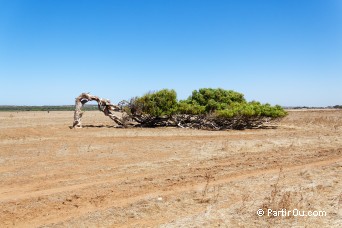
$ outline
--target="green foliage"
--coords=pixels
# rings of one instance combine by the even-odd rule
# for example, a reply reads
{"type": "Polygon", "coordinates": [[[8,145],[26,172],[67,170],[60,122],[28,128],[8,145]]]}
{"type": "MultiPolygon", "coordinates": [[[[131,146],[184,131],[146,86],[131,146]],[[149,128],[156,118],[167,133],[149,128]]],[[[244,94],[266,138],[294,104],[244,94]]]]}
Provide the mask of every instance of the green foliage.
{"type": "Polygon", "coordinates": [[[193,91],[192,95],[187,100],[179,102],[180,104],[184,103],[188,105],[180,106],[179,112],[189,114],[213,114],[217,117],[221,118],[246,117],[269,117],[273,118],[284,117],[286,113],[282,107],[278,106],[272,106],[269,104],[262,104],[259,102],[254,101],[247,103],[245,99],[243,94],[230,90],[217,89],[207,88],[197,90],[193,91]]]}
{"type": "Polygon", "coordinates": [[[243,94],[230,90],[203,88],[192,92],[192,94],[188,99],[177,102],[177,95],[175,91],[165,89],[158,91],[148,93],[141,97],[132,98],[130,109],[130,113],[148,115],[157,117],[166,116],[170,116],[174,114],[205,115],[211,114],[215,117],[222,118],[245,117],[245,118],[254,117],[263,117],[278,118],[286,116],[286,111],[281,107],[277,105],[273,106],[254,101],[250,102],[246,102],[243,94]]]}
{"type": "Polygon", "coordinates": [[[253,117],[262,117],[279,118],[283,117],[287,115],[286,111],[281,107],[279,105],[273,106],[269,104],[262,104],[258,102],[250,102],[248,103],[235,103],[230,106],[230,108],[216,111],[216,116],[222,118],[231,118],[239,116],[246,117],[246,118],[253,117]]]}
{"type": "Polygon", "coordinates": [[[147,93],[141,97],[135,97],[124,107],[124,111],[130,115],[143,126],[153,127],[154,126],[168,126],[173,123],[173,126],[179,126],[179,124],[191,127],[209,129],[242,129],[260,127],[266,120],[280,118],[287,115],[286,111],[281,107],[277,105],[273,106],[254,101],[250,102],[245,101],[243,94],[231,90],[215,89],[206,89],[195,90],[189,98],[185,100],[177,101],[176,91],[164,89],[159,91],[147,93]]]}
{"type": "Polygon", "coordinates": [[[218,89],[207,88],[203,88],[198,90],[193,91],[191,96],[186,100],[181,102],[183,102],[189,104],[190,104],[196,107],[196,109],[201,109],[201,111],[204,107],[204,112],[207,113],[211,113],[217,110],[224,110],[228,108],[230,104],[239,103],[245,103],[246,101],[243,94],[236,92],[232,90],[225,90],[220,88],[218,89]],[[201,108],[197,107],[201,105],[201,108]]]}
{"type": "Polygon", "coordinates": [[[206,113],[205,106],[201,106],[201,105],[195,103],[195,104],[187,102],[188,101],[180,101],[179,103],[177,112],[183,114],[197,115],[204,114],[206,113]]]}
{"type": "Polygon", "coordinates": [[[135,108],[134,112],[136,113],[147,114],[149,115],[158,117],[163,116],[169,116],[173,114],[177,111],[178,104],[177,99],[177,95],[175,91],[176,90],[172,90],[165,89],[155,92],[150,92],[141,97],[136,98],[133,100],[131,102],[135,108]]]}

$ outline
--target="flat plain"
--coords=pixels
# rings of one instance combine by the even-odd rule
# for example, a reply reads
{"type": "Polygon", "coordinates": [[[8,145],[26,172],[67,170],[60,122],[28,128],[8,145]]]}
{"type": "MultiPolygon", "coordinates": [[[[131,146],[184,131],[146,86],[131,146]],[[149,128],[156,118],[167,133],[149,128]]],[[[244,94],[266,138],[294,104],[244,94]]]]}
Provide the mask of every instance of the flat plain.
{"type": "Polygon", "coordinates": [[[84,129],[68,129],[73,120],[73,112],[0,112],[0,227],[260,227],[341,227],[342,219],[342,110],[312,110],[292,111],[281,121],[269,124],[265,129],[217,131],[210,131],[174,128],[144,128],[124,129],[113,127],[113,123],[101,113],[96,111],[85,112],[83,119],[84,129]],[[275,211],[300,212],[300,214],[286,216],[269,214],[270,210],[275,211]],[[256,215],[259,208],[265,212],[264,216],[256,215]],[[317,216],[306,216],[310,211],[317,216]]]}

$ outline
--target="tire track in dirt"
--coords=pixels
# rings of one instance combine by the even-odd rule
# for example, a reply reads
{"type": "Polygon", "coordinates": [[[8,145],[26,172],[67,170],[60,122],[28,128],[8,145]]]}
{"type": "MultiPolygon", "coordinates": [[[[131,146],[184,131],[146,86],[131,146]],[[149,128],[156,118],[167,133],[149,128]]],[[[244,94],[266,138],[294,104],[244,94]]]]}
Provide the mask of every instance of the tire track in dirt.
{"type": "MultiPolygon", "coordinates": [[[[177,185],[166,191],[158,191],[150,192],[135,196],[121,199],[114,201],[111,205],[107,205],[98,207],[94,210],[88,210],[85,208],[80,211],[77,217],[78,218],[90,213],[103,211],[113,207],[123,207],[126,205],[132,204],[141,200],[148,198],[154,198],[163,197],[180,194],[183,192],[187,192],[196,190],[204,186],[205,182],[194,184],[189,184],[182,186],[177,185]],[[115,206],[112,205],[115,203],[115,206]]],[[[212,187],[225,184],[230,182],[242,180],[252,177],[270,174],[276,174],[280,172],[280,167],[275,168],[258,170],[235,175],[224,176],[216,180],[211,180],[209,186],[212,187]]],[[[283,167],[282,172],[293,172],[298,170],[324,166],[333,164],[334,163],[342,162],[342,157],[334,157],[328,159],[312,162],[306,164],[283,167]]],[[[61,221],[61,218],[48,220],[44,221],[45,226],[53,225],[53,224],[66,222],[71,219],[75,219],[76,218],[72,215],[64,217],[61,221]]],[[[69,190],[76,189],[76,187],[81,185],[71,186],[69,190]]],[[[92,184],[101,184],[107,181],[102,181],[92,184]]]]}
{"type": "MultiPolygon", "coordinates": [[[[238,202],[239,196],[249,191],[245,187],[269,187],[269,178],[278,176],[280,167],[284,167],[282,172],[289,176],[294,186],[310,178],[321,183],[333,182],[326,189],[323,183],[323,190],[335,195],[341,191],[337,187],[342,185],[337,181],[340,176],[342,151],[341,130],[341,111],[325,112],[311,111],[305,112],[291,112],[288,117],[273,129],[220,132],[213,132],[173,129],[135,129],[123,130],[90,127],[79,131],[69,131],[67,127],[72,113],[25,113],[29,118],[14,113],[14,118],[7,117],[0,124],[6,131],[0,133],[1,148],[2,164],[0,199],[0,227],[75,226],[101,226],[117,224],[135,226],[144,225],[148,226],[161,224],[167,221],[171,223],[197,210],[201,212],[206,205],[197,201],[206,187],[208,174],[210,178],[209,189],[221,189],[225,193],[233,193],[229,199],[238,202]],[[304,170],[309,170],[308,175],[298,175],[304,170]],[[320,174],[329,172],[322,180],[320,174]],[[159,205],[163,207],[163,211],[154,208],[159,205]],[[159,202],[157,197],[162,197],[163,201],[159,202]],[[63,148],[69,149],[65,154],[63,148]],[[108,172],[106,168],[114,168],[108,172]],[[134,217],[129,217],[132,212],[134,217]],[[44,143],[38,143],[38,139],[44,143]]],[[[103,115],[93,115],[92,120],[100,125],[108,123],[99,119],[103,115]]],[[[247,226],[242,220],[252,219],[247,215],[232,217],[247,226]]],[[[226,206],[228,214],[234,210],[234,205],[220,205],[226,206]]],[[[329,208],[327,201],[321,201],[314,205],[325,205],[329,208]]]]}
{"type": "MultiPolygon", "coordinates": [[[[124,177],[118,177],[110,179],[99,181],[74,185],[48,189],[35,191],[29,191],[25,192],[25,188],[20,190],[25,193],[23,193],[13,192],[14,188],[7,189],[3,189],[1,194],[0,192],[0,203],[3,203],[8,201],[19,200],[23,200],[36,197],[48,196],[48,195],[72,191],[74,190],[86,188],[92,186],[110,183],[112,184],[119,183],[127,179],[127,176],[124,177]],[[15,197],[12,196],[15,194],[15,197]]],[[[146,175],[147,174],[142,174],[140,175],[135,175],[134,178],[141,177],[145,177],[146,175]]]]}
{"type": "MultiPolygon", "coordinates": [[[[128,177],[123,177],[119,178],[117,177],[110,179],[88,183],[78,184],[74,185],[48,189],[36,191],[31,192],[21,193],[14,198],[13,196],[13,192],[10,192],[11,189],[3,190],[0,196],[0,202],[5,202],[11,200],[21,200],[41,196],[45,196],[58,193],[71,191],[88,187],[98,185],[109,183],[114,184],[119,183],[128,177]]],[[[221,176],[218,180],[213,180],[209,183],[214,184],[218,184],[223,183],[226,181],[228,182],[247,178],[259,174],[263,174],[276,173],[280,168],[271,168],[269,169],[265,169],[243,173],[233,176],[230,173],[229,177],[225,176],[221,176]]],[[[309,168],[313,166],[322,166],[326,164],[330,164],[336,162],[342,161],[342,157],[335,157],[320,161],[312,162],[306,164],[300,165],[295,165],[289,166],[283,169],[283,171],[287,171],[294,170],[306,167],[309,168]]],[[[134,178],[146,176],[146,173],[141,175],[135,175],[134,178]]]]}

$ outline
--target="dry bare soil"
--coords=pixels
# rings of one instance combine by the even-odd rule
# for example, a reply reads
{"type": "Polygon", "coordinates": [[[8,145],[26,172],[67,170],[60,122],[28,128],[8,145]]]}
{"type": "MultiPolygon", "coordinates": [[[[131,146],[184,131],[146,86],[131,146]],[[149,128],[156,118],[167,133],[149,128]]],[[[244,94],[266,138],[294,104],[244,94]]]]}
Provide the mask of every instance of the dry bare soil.
{"type": "Polygon", "coordinates": [[[334,110],[312,110],[310,111],[291,111],[285,119],[264,129],[220,132],[170,128],[142,129],[121,129],[112,127],[112,122],[99,112],[86,112],[84,116],[84,129],[69,130],[73,118],[73,112],[0,112],[0,227],[200,227],[290,227],[342,227],[342,111],[334,110]],[[268,216],[268,209],[291,211],[297,209],[304,213],[322,211],[322,216],[268,216]],[[257,216],[257,209],[265,210],[265,216],[257,216]]]}

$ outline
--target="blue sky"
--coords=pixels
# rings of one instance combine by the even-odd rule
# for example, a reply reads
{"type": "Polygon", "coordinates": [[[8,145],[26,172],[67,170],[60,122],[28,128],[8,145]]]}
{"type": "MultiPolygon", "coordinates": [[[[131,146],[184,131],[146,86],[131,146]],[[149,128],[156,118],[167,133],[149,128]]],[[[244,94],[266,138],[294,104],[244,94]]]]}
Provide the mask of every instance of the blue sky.
{"type": "Polygon", "coordinates": [[[206,87],[230,89],[244,93],[247,99],[287,106],[305,105],[310,106],[324,106],[342,104],[342,1],[336,0],[237,0],[233,1],[205,0],[124,0],[99,1],[73,0],[0,0],[0,105],[56,105],[73,104],[74,98],[82,92],[90,92],[95,95],[111,99],[113,103],[153,90],[171,88],[176,90],[180,99],[184,99],[195,89],[206,87]]]}

